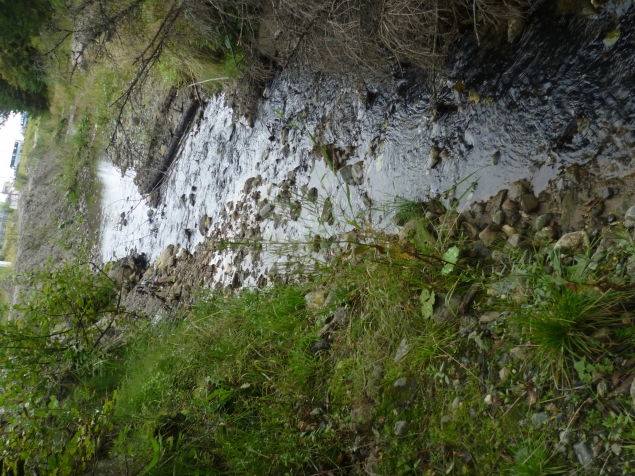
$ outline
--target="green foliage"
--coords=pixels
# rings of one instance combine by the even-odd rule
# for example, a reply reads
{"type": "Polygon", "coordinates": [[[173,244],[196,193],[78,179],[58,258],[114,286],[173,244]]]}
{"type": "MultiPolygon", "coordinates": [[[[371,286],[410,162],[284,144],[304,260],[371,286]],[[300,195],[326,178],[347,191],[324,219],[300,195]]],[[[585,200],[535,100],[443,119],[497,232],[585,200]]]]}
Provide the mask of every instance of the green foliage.
{"type": "Polygon", "coordinates": [[[0,431],[1,448],[0,455],[6,464],[18,464],[20,460],[40,468],[48,467],[51,474],[68,474],[83,470],[94,455],[100,438],[114,427],[111,418],[115,394],[106,395],[102,402],[78,397],[68,390],[85,378],[92,378],[104,364],[107,353],[103,345],[109,330],[119,322],[125,312],[112,302],[115,286],[105,275],[92,273],[86,266],[64,264],[56,268],[49,265],[40,271],[17,277],[16,281],[22,292],[9,317],[0,323],[0,340],[2,347],[0,358],[3,385],[0,401],[7,422],[0,431]]]}
{"type": "Polygon", "coordinates": [[[580,362],[586,358],[591,359],[608,351],[607,342],[614,343],[631,339],[629,335],[619,332],[623,326],[621,317],[633,295],[631,291],[622,291],[610,289],[603,291],[591,285],[593,278],[588,272],[587,261],[582,257],[576,265],[564,266],[557,254],[548,253],[544,256],[551,264],[554,270],[553,274],[545,274],[543,261],[539,259],[534,263],[523,268],[521,272],[525,289],[530,290],[532,298],[531,304],[515,310],[514,322],[526,330],[528,339],[537,346],[534,355],[540,361],[557,364],[561,369],[566,363],[580,362]]]}
{"type": "MultiPolygon", "coordinates": [[[[17,2],[2,0],[2,15],[0,15],[0,75],[7,83],[15,88],[33,94],[39,94],[44,92],[46,88],[41,76],[36,67],[38,53],[33,40],[39,35],[39,30],[44,23],[50,19],[52,12],[52,6],[50,0],[28,0],[17,2]]],[[[6,110],[7,106],[0,101],[0,110],[6,110]]],[[[5,94],[0,94],[0,100],[5,99],[5,94]]],[[[3,86],[0,90],[6,89],[3,86]]]]}
{"type": "Polygon", "coordinates": [[[514,476],[552,476],[567,473],[568,469],[553,462],[553,456],[547,449],[544,442],[527,439],[523,443],[514,453],[514,460],[512,464],[508,465],[507,474],[514,476]]]}

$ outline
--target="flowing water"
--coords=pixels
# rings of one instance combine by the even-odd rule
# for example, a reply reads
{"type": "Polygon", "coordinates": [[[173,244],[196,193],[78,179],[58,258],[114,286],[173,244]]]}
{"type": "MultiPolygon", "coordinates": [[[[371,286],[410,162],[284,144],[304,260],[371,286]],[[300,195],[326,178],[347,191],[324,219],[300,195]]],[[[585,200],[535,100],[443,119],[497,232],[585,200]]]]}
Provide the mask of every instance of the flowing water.
{"type": "MultiPolygon", "coordinates": [[[[192,126],[162,188],[162,202],[151,212],[132,182],[132,175],[122,176],[109,165],[103,164],[100,173],[104,182],[102,249],[105,261],[137,250],[155,259],[169,243],[191,249],[204,238],[198,229],[201,216],[210,216],[213,228],[223,223],[227,236],[244,237],[245,227],[232,226],[225,217],[233,213],[268,240],[300,240],[309,233],[333,234],[356,225],[350,222],[363,216],[371,202],[375,209],[399,196],[411,200],[426,200],[469,178],[457,188],[456,196],[466,193],[463,203],[483,200],[520,178],[532,181],[536,195],[564,168],[573,163],[585,164],[607,177],[628,175],[634,170],[635,115],[635,9],[630,0],[613,2],[598,15],[538,13],[531,17],[519,42],[510,46],[505,39],[480,46],[469,40],[458,51],[448,82],[437,90],[435,106],[425,76],[405,69],[391,79],[361,86],[346,77],[317,76],[299,72],[281,72],[266,90],[251,128],[244,119],[236,119],[221,96],[208,100],[202,118],[192,126]],[[320,145],[329,145],[332,158],[339,158],[340,165],[355,165],[356,181],[347,186],[341,172],[334,173],[315,147],[314,139],[320,145]],[[318,204],[330,197],[338,218],[333,226],[323,222],[304,194],[313,187],[318,190],[318,204]],[[279,197],[289,193],[303,205],[299,219],[293,221],[279,197]],[[275,207],[270,217],[262,220],[257,215],[265,197],[275,207]],[[248,179],[259,176],[255,187],[245,197],[244,186],[248,179]],[[240,212],[225,205],[241,203],[240,212]]],[[[364,216],[378,225],[386,224],[385,211],[379,210],[364,216]]],[[[575,2],[542,2],[543,9],[575,2]]]]}

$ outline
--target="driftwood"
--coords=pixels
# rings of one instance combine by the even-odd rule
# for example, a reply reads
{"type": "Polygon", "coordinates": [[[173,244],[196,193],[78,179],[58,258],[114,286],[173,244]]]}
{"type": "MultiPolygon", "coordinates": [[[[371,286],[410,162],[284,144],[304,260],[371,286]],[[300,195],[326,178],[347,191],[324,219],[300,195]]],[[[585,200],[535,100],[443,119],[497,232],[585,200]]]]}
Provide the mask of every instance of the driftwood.
{"type": "Polygon", "coordinates": [[[194,118],[200,106],[199,100],[193,100],[186,112],[183,116],[181,122],[176,130],[168,148],[158,164],[149,171],[147,175],[137,182],[138,189],[143,196],[151,193],[155,190],[159,188],[164,178],[169,167],[175,159],[182,139],[194,118]]]}

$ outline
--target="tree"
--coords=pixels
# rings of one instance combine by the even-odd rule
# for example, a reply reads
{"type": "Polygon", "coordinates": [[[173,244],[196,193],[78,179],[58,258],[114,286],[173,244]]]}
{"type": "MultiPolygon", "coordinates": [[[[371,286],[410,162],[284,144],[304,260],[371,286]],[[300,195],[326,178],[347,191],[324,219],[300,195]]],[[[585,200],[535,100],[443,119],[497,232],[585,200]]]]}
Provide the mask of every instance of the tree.
{"type": "Polygon", "coordinates": [[[33,40],[39,35],[39,31],[43,24],[51,18],[52,6],[50,0],[22,0],[18,2],[10,0],[0,0],[0,76],[13,87],[33,93],[44,93],[46,85],[37,66],[39,55],[33,40]]]}
{"type": "Polygon", "coordinates": [[[27,111],[32,113],[36,113],[46,109],[47,103],[46,97],[40,93],[31,93],[15,87],[0,77],[0,125],[3,124],[12,112],[18,112],[27,111]]]}

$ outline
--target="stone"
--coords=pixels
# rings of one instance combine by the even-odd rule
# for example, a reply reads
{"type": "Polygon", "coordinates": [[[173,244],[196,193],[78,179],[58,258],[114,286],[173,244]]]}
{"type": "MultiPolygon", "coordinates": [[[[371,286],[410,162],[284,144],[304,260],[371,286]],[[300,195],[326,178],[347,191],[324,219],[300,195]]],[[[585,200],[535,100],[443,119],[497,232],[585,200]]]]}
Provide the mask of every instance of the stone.
{"type": "Polygon", "coordinates": [[[596,389],[597,393],[600,398],[604,398],[607,394],[609,389],[609,384],[607,380],[601,379],[598,383],[596,389]]]}
{"type": "Polygon", "coordinates": [[[523,240],[523,237],[519,234],[514,234],[514,235],[509,238],[508,237],[507,243],[511,249],[518,249],[523,240]]]}
{"type": "Polygon", "coordinates": [[[552,217],[551,214],[544,214],[535,218],[533,222],[533,227],[535,231],[540,231],[547,227],[551,221],[552,217]]]}
{"type": "Polygon", "coordinates": [[[508,225],[503,225],[502,228],[503,232],[509,237],[511,237],[517,233],[517,231],[515,228],[508,225]]]}
{"type": "Polygon", "coordinates": [[[573,164],[565,170],[565,173],[564,178],[569,181],[577,185],[580,184],[580,168],[578,164],[573,164]]]}
{"type": "Polygon", "coordinates": [[[479,319],[479,323],[484,324],[486,324],[495,321],[499,318],[500,314],[499,312],[495,311],[491,311],[484,313],[479,319]]]}
{"type": "Polygon", "coordinates": [[[405,223],[405,225],[400,229],[398,235],[401,242],[407,241],[416,234],[417,226],[417,221],[413,219],[405,223]]]}
{"type": "Polygon", "coordinates": [[[538,198],[531,194],[527,194],[522,197],[521,202],[521,206],[524,211],[528,213],[532,213],[538,209],[540,204],[538,198]]]}
{"type": "Polygon", "coordinates": [[[597,218],[597,217],[601,216],[604,211],[604,206],[603,202],[598,202],[591,210],[591,214],[592,216],[597,218]]]}
{"type": "Polygon", "coordinates": [[[521,346],[517,346],[513,348],[512,348],[509,353],[511,357],[515,360],[522,360],[526,359],[529,354],[529,348],[521,346]]]}
{"type": "Polygon", "coordinates": [[[349,185],[354,185],[355,183],[353,176],[351,164],[343,167],[339,170],[339,172],[342,179],[343,181],[349,185]]]}
{"type": "Polygon", "coordinates": [[[403,338],[400,343],[397,349],[394,359],[395,363],[400,361],[407,355],[410,350],[410,346],[408,343],[406,338],[403,338]]]}
{"type": "Polygon", "coordinates": [[[401,377],[394,382],[394,387],[397,388],[401,387],[405,387],[407,383],[407,378],[405,377],[401,377]]]}
{"type": "Polygon", "coordinates": [[[305,295],[305,300],[307,307],[311,310],[319,310],[324,304],[326,300],[326,293],[323,291],[316,291],[314,292],[310,292],[305,295]]]}
{"type": "Polygon", "coordinates": [[[610,187],[607,187],[603,189],[602,195],[602,199],[604,200],[608,200],[612,198],[615,194],[614,189],[610,187]]]}
{"type": "Polygon", "coordinates": [[[173,266],[175,262],[174,249],[174,245],[168,245],[162,252],[159,257],[154,263],[154,267],[160,271],[164,271],[169,268],[173,266]]]}
{"type": "Polygon", "coordinates": [[[608,224],[612,224],[612,223],[616,222],[617,218],[614,214],[609,214],[606,219],[606,220],[608,224]]]}
{"type": "Polygon", "coordinates": [[[358,185],[362,184],[363,180],[363,175],[364,171],[363,169],[364,165],[364,161],[360,161],[352,165],[352,169],[351,170],[354,183],[358,185]]]}
{"type": "Polygon", "coordinates": [[[492,394],[487,394],[484,399],[484,403],[489,406],[493,404],[493,398],[492,394]]]}
{"type": "Polygon", "coordinates": [[[628,208],[625,214],[624,219],[624,226],[628,228],[632,228],[635,224],[635,206],[631,206],[633,207],[628,208]]]}
{"type": "Polygon", "coordinates": [[[462,402],[461,398],[457,396],[458,397],[455,397],[451,405],[453,409],[459,408],[462,402]]]}
{"type": "Polygon", "coordinates": [[[402,421],[397,421],[394,426],[394,432],[395,436],[400,437],[405,435],[407,431],[407,425],[408,425],[406,421],[400,420],[402,421]]]}
{"type": "Polygon", "coordinates": [[[502,210],[498,210],[493,214],[492,218],[492,222],[496,225],[502,225],[505,221],[505,214],[502,210]]]}
{"type": "Polygon", "coordinates": [[[497,237],[497,233],[492,226],[488,226],[478,234],[479,238],[485,246],[489,247],[493,244],[497,237]]]}
{"type": "Polygon", "coordinates": [[[462,223],[461,227],[467,236],[472,239],[477,239],[479,234],[479,231],[477,227],[470,223],[466,221],[462,223]]]}
{"type": "Polygon", "coordinates": [[[509,189],[507,195],[511,200],[517,201],[521,199],[525,195],[529,192],[531,185],[528,181],[524,180],[520,180],[511,184],[509,189]]]}
{"type": "Polygon", "coordinates": [[[517,202],[508,198],[503,202],[502,207],[501,207],[504,212],[515,212],[519,210],[519,206],[517,202]]]}
{"type": "Polygon", "coordinates": [[[509,368],[507,367],[503,367],[499,372],[499,377],[502,383],[508,379],[511,374],[511,372],[509,368]]]}
{"type": "Polygon", "coordinates": [[[258,213],[263,220],[264,220],[269,217],[273,211],[273,207],[274,206],[269,203],[265,203],[260,209],[258,213]]]}
{"type": "Polygon", "coordinates": [[[443,425],[452,421],[452,416],[450,415],[445,415],[441,417],[440,421],[442,425],[443,425]]]}
{"type": "Polygon", "coordinates": [[[538,429],[540,429],[545,422],[549,420],[549,418],[547,414],[542,412],[538,413],[534,413],[531,418],[531,422],[534,427],[538,429]]]}
{"type": "Polygon", "coordinates": [[[558,250],[565,253],[573,255],[583,253],[587,251],[590,245],[590,240],[588,234],[584,231],[578,231],[564,234],[554,246],[554,250],[558,250]]]}
{"type": "Polygon", "coordinates": [[[199,231],[201,235],[206,236],[209,230],[209,222],[207,221],[210,221],[208,216],[204,214],[200,219],[199,222],[199,231]]]}
{"type": "Polygon", "coordinates": [[[579,462],[582,466],[586,468],[590,466],[594,458],[593,451],[589,443],[585,442],[578,442],[573,445],[574,452],[579,462]]]}
{"type": "Polygon", "coordinates": [[[510,16],[509,14],[507,33],[508,38],[508,42],[511,44],[515,43],[521,36],[526,24],[527,20],[526,16],[519,8],[515,8],[510,6],[509,9],[510,16]]]}
{"type": "Polygon", "coordinates": [[[630,393],[632,400],[633,407],[635,408],[635,379],[634,379],[630,387],[630,393]]]}
{"type": "Polygon", "coordinates": [[[611,445],[611,451],[617,456],[619,456],[621,454],[622,450],[621,444],[620,444],[616,442],[611,445]]]}
{"type": "Polygon", "coordinates": [[[561,213],[560,225],[564,227],[571,227],[577,204],[577,192],[573,189],[568,190],[563,199],[561,205],[562,215],[561,213]]]}

